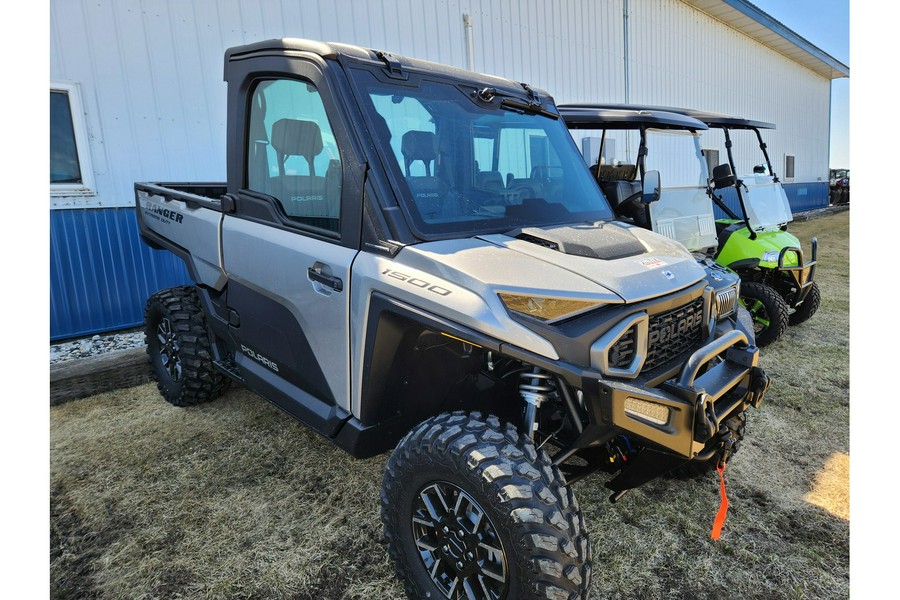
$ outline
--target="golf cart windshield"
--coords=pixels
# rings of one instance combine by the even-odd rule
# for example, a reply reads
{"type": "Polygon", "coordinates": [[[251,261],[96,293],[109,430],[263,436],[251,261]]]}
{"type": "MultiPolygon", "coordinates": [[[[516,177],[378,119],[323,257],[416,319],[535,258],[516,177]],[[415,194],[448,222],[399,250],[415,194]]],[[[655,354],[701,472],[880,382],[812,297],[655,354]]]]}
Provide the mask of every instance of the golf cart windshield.
{"type": "MultiPolygon", "coordinates": [[[[768,157],[761,146],[762,140],[758,127],[753,123],[746,125],[742,124],[734,125],[726,124],[735,149],[732,154],[733,160],[733,169],[737,176],[738,181],[742,183],[741,191],[749,225],[755,231],[760,231],[779,228],[792,220],[792,212],[783,187],[772,171],[768,157]]],[[[711,131],[718,129],[721,124],[711,123],[711,131]]],[[[771,129],[773,125],[759,123],[771,129]]]]}
{"type": "Polygon", "coordinates": [[[756,231],[778,228],[792,220],[792,212],[784,190],[780,183],[775,181],[771,175],[742,175],[744,203],[750,227],[756,231]]]}
{"type": "Polygon", "coordinates": [[[596,182],[582,164],[577,150],[562,121],[531,99],[526,90],[504,91],[485,88],[480,96],[476,87],[459,82],[419,78],[398,84],[382,81],[367,69],[352,69],[354,80],[403,210],[423,237],[500,232],[522,227],[596,221],[613,218],[612,212],[596,182]]]}
{"type": "Polygon", "coordinates": [[[661,171],[662,186],[660,200],[650,205],[651,224],[653,231],[679,241],[691,251],[701,251],[717,245],[717,239],[712,202],[706,191],[708,176],[707,165],[701,151],[700,135],[691,131],[661,130],[649,129],[646,133],[646,143],[648,151],[645,161],[647,171],[654,170],[661,171]]]}

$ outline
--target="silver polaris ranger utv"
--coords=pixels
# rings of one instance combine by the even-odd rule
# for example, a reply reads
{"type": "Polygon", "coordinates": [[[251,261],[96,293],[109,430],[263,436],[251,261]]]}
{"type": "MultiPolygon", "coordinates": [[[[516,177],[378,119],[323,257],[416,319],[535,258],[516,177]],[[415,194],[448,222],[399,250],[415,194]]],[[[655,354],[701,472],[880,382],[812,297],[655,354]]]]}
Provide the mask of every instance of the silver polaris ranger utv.
{"type": "Polygon", "coordinates": [[[591,550],[571,483],[601,469],[615,475],[605,483],[616,499],[628,490],[681,467],[724,461],[735,439],[727,420],[762,402],[769,381],[759,367],[752,332],[734,318],[733,289],[716,291],[690,253],[675,241],[616,221],[547,94],[524,84],[353,46],[285,38],[229,49],[224,58],[228,89],[227,184],[136,183],[139,229],[147,243],[182,256],[196,284],[157,292],[146,304],[146,338],[161,395],[180,407],[214,399],[233,380],[254,390],[358,458],[391,451],[381,492],[385,538],[398,575],[411,598],[586,598],[591,577],[591,550]]]}

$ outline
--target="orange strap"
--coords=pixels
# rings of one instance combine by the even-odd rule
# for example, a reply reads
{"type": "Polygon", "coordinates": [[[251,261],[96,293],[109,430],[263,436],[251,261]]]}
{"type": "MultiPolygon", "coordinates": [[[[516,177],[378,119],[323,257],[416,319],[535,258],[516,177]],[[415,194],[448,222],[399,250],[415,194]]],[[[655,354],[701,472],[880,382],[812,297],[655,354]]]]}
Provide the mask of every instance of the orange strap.
{"type": "Polygon", "coordinates": [[[724,476],[725,464],[724,462],[718,465],[716,469],[719,475],[721,492],[721,501],[719,509],[714,522],[711,534],[711,539],[716,540],[720,540],[721,531],[725,521],[728,507],[728,501],[726,492],[724,476]]]}

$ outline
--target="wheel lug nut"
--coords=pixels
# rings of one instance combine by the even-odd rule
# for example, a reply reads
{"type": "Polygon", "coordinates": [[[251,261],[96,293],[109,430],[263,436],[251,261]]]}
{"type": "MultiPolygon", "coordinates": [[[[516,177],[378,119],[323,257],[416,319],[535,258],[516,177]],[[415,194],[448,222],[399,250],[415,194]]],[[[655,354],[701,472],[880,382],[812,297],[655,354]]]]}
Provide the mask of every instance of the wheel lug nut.
{"type": "Polygon", "coordinates": [[[458,561],[456,564],[457,568],[461,569],[464,567],[464,563],[462,561],[458,561]]]}
{"type": "Polygon", "coordinates": [[[449,553],[449,546],[447,545],[445,545],[441,548],[444,553],[449,553]]]}
{"type": "Polygon", "coordinates": [[[448,526],[444,526],[443,529],[444,533],[449,533],[449,528],[448,526]]]}
{"type": "Polygon", "coordinates": [[[474,554],[470,551],[466,554],[467,559],[471,560],[474,558],[474,554]]]}

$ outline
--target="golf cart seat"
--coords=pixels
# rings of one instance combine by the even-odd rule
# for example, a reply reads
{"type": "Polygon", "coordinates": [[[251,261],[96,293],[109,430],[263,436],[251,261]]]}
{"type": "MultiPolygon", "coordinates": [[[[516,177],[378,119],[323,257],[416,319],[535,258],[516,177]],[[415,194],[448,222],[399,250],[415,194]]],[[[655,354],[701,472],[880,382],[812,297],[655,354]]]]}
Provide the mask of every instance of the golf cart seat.
{"type": "Polygon", "coordinates": [[[617,216],[631,218],[636,225],[647,228],[648,226],[645,208],[642,202],[642,186],[640,181],[613,181],[600,183],[601,188],[617,216]]]}

